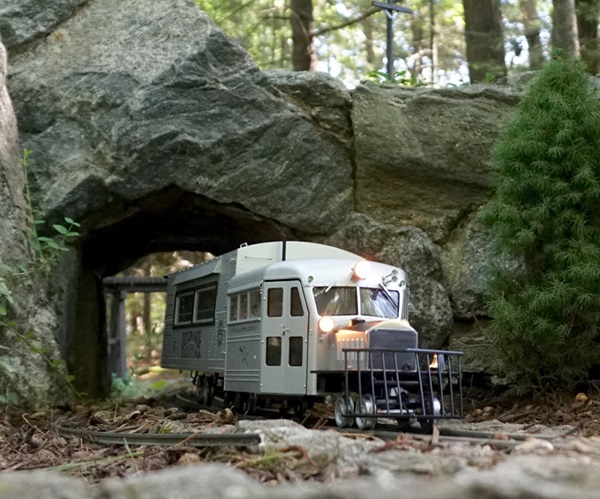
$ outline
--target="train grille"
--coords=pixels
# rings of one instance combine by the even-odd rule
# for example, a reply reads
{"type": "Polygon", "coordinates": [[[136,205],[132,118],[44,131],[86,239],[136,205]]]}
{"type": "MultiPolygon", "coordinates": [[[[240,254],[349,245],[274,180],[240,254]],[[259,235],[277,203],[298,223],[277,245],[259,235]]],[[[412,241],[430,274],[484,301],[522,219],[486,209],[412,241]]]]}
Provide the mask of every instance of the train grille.
{"type": "MultiPolygon", "coordinates": [[[[348,349],[361,349],[365,348],[364,336],[361,335],[360,337],[342,338],[337,338],[337,361],[344,361],[345,359],[343,350],[348,349]]],[[[356,361],[358,357],[358,353],[348,352],[348,361],[352,362],[356,361]]]]}
{"type": "MultiPolygon", "coordinates": [[[[397,330],[375,329],[369,333],[369,349],[389,349],[397,352],[411,348],[417,348],[417,333],[413,330],[397,330]]],[[[410,353],[374,353],[371,357],[372,367],[376,369],[382,369],[384,365],[389,369],[397,368],[402,371],[416,371],[416,358],[414,354],[410,353]]],[[[360,347],[345,347],[348,348],[362,348],[360,347]]]]}

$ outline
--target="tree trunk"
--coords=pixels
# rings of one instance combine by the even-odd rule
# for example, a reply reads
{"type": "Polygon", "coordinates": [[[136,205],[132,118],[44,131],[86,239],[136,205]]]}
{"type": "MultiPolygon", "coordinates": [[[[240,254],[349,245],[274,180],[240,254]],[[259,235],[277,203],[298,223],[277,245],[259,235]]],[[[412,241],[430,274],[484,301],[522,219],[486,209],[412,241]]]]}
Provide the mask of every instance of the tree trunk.
{"type": "Polygon", "coordinates": [[[373,28],[373,23],[371,17],[367,17],[361,21],[362,30],[365,37],[365,42],[366,60],[369,66],[374,66],[376,61],[376,57],[374,49],[373,28]]]}
{"type": "Polygon", "coordinates": [[[544,60],[542,47],[540,39],[540,31],[541,23],[537,11],[536,0],[520,0],[525,35],[528,43],[529,59],[529,66],[531,70],[537,70],[541,68],[544,60]]]}
{"type": "Polygon", "coordinates": [[[600,43],[598,39],[598,23],[600,15],[600,0],[576,0],[575,3],[577,18],[577,24],[580,48],[581,56],[587,67],[589,72],[594,75],[600,72],[600,43]]]}
{"type": "Polygon", "coordinates": [[[553,11],[552,20],[553,24],[552,35],[552,45],[555,50],[560,49],[567,55],[578,56],[580,50],[579,45],[576,16],[575,11],[575,0],[553,0],[553,11]]]}
{"type": "Polygon", "coordinates": [[[506,75],[506,67],[504,57],[504,44],[500,8],[500,0],[463,0],[465,24],[465,34],[467,58],[469,67],[469,74],[471,83],[484,81],[490,77],[494,78],[506,75]]]}
{"type": "Polygon", "coordinates": [[[314,69],[315,59],[313,40],[314,33],[313,18],[313,9],[312,0],[291,0],[291,16],[292,38],[293,45],[292,54],[292,62],[293,70],[298,71],[309,71],[314,69]]]}
{"type": "Polygon", "coordinates": [[[421,74],[423,67],[423,60],[427,47],[425,37],[425,29],[426,15],[425,17],[423,9],[413,9],[413,15],[411,25],[414,53],[414,68],[413,72],[417,76],[421,74]]]}
{"type": "Polygon", "coordinates": [[[151,293],[143,293],[143,310],[142,315],[143,333],[147,339],[152,330],[152,324],[151,315],[152,303],[151,299],[152,297],[151,293]]]}
{"type": "Polygon", "coordinates": [[[437,82],[438,54],[438,47],[436,34],[436,23],[435,0],[429,0],[429,6],[430,28],[429,46],[431,61],[431,83],[434,84],[437,82]]]}

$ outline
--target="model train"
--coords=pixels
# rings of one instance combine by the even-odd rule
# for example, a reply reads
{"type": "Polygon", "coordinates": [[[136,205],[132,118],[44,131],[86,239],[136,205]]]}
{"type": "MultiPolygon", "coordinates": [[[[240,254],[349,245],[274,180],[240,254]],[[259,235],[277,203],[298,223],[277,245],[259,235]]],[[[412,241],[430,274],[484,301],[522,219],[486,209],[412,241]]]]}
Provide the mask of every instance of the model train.
{"type": "Polygon", "coordinates": [[[371,262],[357,255],[334,247],[309,242],[279,241],[247,245],[201,264],[168,276],[167,301],[162,356],[162,367],[191,371],[201,404],[211,406],[216,396],[239,411],[253,411],[258,407],[274,406],[300,411],[329,395],[335,397],[335,416],[338,427],[348,426],[355,422],[359,428],[372,428],[378,417],[392,418],[404,423],[416,418],[424,426],[430,426],[436,418],[461,417],[462,411],[460,352],[439,351],[418,349],[418,334],[408,322],[409,289],[407,276],[402,269],[381,263],[371,262]]]}

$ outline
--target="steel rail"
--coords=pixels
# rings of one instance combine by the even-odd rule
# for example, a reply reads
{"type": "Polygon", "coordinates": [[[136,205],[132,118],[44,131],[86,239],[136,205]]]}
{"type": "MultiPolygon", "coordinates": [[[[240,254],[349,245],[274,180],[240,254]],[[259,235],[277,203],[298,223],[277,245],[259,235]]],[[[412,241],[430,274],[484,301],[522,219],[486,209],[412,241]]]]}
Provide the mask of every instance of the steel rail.
{"type": "MultiPolygon", "coordinates": [[[[551,442],[554,447],[558,449],[575,438],[578,427],[574,427],[570,430],[563,433],[554,435],[527,433],[508,433],[499,429],[495,431],[466,430],[438,427],[438,438],[440,442],[462,441],[476,445],[489,445],[499,448],[510,448],[520,444],[526,440],[532,438],[551,442]]],[[[336,428],[333,417],[307,415],[303,418],[294,418],[307,429],[318,430],[334,430],[344,433],[371,434],[384,440],[393,440],[403,433],[407,433],[418,439],[431,439],[432,434],[420,431],[416,428],[402,429],[393,424],[388,424],[381,422],[377,422],[377,428],[367,431],[361,431],[354,428],[346,428],[342,429],[336,428]]],[[[245,419],[270,419],[278,415],[269,413],[265,415],[240,415],[239,417],[245,419]]],[[[178,394],[179,401],[195,407],[201,407],[199,404],[178,394]]],[[[182,435],[183,440],[187,435],[182,435]]],[[[260,443],[257,437],[256,443],[260,443]]],[[[129,439],[127,443],[132,443],[129,439]]],[[[205,409],[211,409],[201,406],[205,409]]]]}
{"type": "Polygon", "coordinates": [[[246,447],[260,444],[261,440],[258,434],[229,433],[224,434],[188,433],[166,434],[143,434],[112,432],[106,432],[86,430],[65,427],[53,422],[53,427],[61,436],[74,436],[80,438],[89,439],[105,445],[131,445],[154,446],[172,446],[181,445],[197,447],[223,447],[227,446],[240,447],[246,447]]]}
{"type": "Polygon", "coordinates": [[[494,432],[473,430],[461,430],[445,428],[439,428],[440,436],[462,438],[472,438],[484,440],[491,440],[500,435],[510,440],[514,440],[523,441],[529,438],[533,438],[551,441],[564,439],[576,430],[574,429],[570,432],[554,435],[518,433],[508,433],[504,432],[500,429],[494,432]]]}
{"type": "MultiPolygon", "coordinates": [[[[567,443],[575,439],[574,436],[565,434],[552,435],[521,434],[497,432],[488,432],[464,430],[451,430],[440,428],[437,438],[438,442],[463,442],[476,445],[488,445],[499,448],[511,448],[524,443],[528,439],[535,439],[547,441],[552,444],[554,448],[559,449],[563,447],[567,443]],[[499,435],[505,438],[498,438],[499,435]]],[[[432,435],[428,433],[409,431],[385,430],[377,429],[366,432],[350,428],[339,429],[332,428],[343,433],[369,434],[387,441],[393,440],[397,439],[400,434],[405,433],[418,440],[432,440],[432,435]]]]}

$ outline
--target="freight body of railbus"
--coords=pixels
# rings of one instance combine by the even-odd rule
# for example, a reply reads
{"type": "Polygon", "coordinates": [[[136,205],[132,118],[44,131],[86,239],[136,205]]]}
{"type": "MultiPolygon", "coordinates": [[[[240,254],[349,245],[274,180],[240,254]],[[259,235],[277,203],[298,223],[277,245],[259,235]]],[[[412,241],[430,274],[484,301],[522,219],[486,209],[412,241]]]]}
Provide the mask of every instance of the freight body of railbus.
{"type": "Polygon", "coordinates": [[[167,301],[162,357],[163,367],[190,371],[201,403],[210,406],[216,396],[239,411],[252,411],[259,407],[274,406],[302,410],[329,395],[334,396],[336,424],[341,427],[357,424],[361,429],[374,427],[378,417],[393,418],[404,424],[416,418],[426,428],[438,418],[460,417],[462,412],[460,353],[418,349],[418,334],[408,322],[409,289],[407,276],[402,269],[381,263],[373,262],[338,248],[309,242],[281,241],[247,245],[198,265],[168,276],[167,301]]]}

